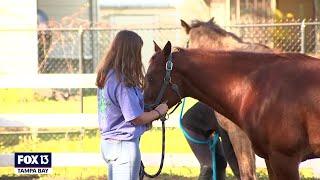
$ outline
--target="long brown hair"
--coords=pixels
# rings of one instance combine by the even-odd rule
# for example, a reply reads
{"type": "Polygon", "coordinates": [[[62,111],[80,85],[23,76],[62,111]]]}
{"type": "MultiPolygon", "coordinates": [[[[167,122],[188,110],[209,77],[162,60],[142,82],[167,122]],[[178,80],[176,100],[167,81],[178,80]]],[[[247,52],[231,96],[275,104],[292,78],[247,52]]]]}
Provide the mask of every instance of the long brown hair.
{"type": "Polygon", "coordinates": [[[139,35],[132,31],[122,30],[117,34],[110,47],[104,59],[101,60],[97,68],[97,73],[96,84],[99,88],[103,88],[106,80],[106,76],[110,69],[112,69],[115,71],[117,79],[124,82],[126,86],[130,87],[137,86],[141,88],[143,87],[143,79],[144,70],[141,58],[141,49],[143,45],[143,41],[139,35]]]}

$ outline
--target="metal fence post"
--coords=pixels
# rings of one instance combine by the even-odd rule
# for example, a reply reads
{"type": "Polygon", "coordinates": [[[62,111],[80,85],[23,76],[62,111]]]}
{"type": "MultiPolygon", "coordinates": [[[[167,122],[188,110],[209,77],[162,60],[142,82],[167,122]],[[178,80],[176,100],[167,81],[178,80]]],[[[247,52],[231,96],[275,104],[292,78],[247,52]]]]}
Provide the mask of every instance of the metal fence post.
{"type": "Polygon", "coordinates": [[[300,44],[301,48],[300,53],[305,53],[305,25],[306,27],[305,23],[305,19],[301,22],[300,28],[300,32],[301,32],[300,36],[301,46],[300,44]]]}
{"type": "Polygon", "coordinates": [[[32,127],[31,130],[31,138],[33,142],[37,142],[38,136],[38,128],[36,127],[32,127]]]}
{"type": "MultiPolygon", "coordinates": [[[[79,30],[78,29],[79,45],[79,74],[82,74],[83,72],[83,32],[84,32],[81,26],[79,30]]],[[[80,112],[83,113],[83,88],[79,88],[80,100],[80,112]]]]}

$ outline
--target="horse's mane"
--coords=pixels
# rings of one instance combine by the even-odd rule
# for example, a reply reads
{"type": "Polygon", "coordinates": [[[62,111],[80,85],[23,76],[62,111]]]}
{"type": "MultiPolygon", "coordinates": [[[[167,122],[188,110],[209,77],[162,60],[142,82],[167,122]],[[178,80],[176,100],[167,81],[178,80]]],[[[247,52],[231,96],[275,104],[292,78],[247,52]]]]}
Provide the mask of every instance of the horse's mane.
{"type": "Polygon", "coordinates": [[[218,25],[217,26],[216,22],[212,19],[207,22],[205,22],[198,20],[193,20],[190,27],[192,28],[190,29],[195,28],[202,27],[210,29],[218,34],[222,36],[230,36],[234,39],[239,42],[243,42],[242,39],[233,33],[225,30],[218,25]]]}
{"type": "Polygon", "coordinates": [[[176,50],[177,48],[176,52],[184,53],[188,54],[189,53],[203,55],[213,54],[216,55],[231,55],[229,54],[237,55],[245,57],[251,57],[256,56],[272,58],[276,58],[287,59],[287,60],[292,59],[307,59],[307,58],[315,60],[320,60],[318,59],[304,54],[296,53],[288,53],[268,52],[253,52],[247,51],[227,50],[220,50],[208,49],[204,49],[192,48],[194,49],[189,48],[175,47],[176,50]]]}

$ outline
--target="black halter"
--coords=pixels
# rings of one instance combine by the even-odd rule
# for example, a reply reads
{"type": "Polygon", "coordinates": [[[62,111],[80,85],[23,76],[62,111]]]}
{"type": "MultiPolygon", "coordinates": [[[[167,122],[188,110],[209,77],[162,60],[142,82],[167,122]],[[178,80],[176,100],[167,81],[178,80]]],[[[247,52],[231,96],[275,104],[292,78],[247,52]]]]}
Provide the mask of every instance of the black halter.
{"type": "Polygon", "coordinates": [[[173,69],[173,61],[172,54],[171,52],[166,63],[166,72],[164,78],[163,83],[160,90],[158,95],[154,103],[150,104],[146,104],[145,107],[146,110],[151,110],[153,109],[160,104],[166,90],[168,86],[168,84],[175,93],[176,93],[179,98],[179,101],[175,107],[168,115],[172,114],[176,109],[182,102],[182,100],[181,102],[182,97],[179,91],[179,88],[177,84],[172,83],[171,78],[171,73],[173,69]]]}
{"type": "MultiPolygon", "coordinates": [[[[171,112],[166,115],[168,115],[172,114],[182,102],[181,100],[182,98],[179,92],[179,88],[178,85],[172,83],[171,80],[171,74],[173,67],[173,60],[171,52],[166,63],[166,72],[162,86],[158,95],[154,103],[152,104],[147,104],[145,105],[145,109],[149,111],[153,109],[160,104],[166,90],[168,86],[169,85],[179,98],[179,102],[171,112]]],[[[166,117],[164,116],[160,118],[162,125],[162,147],[161,160],[160,165],[158,171],[154,174],[148,174],[144,169],[144,165],[142,161],[141,162],[139,177],[140,180],[143,180],[143,177],[146,176],[150,178],[154,178],[158,176],[161,172],[163,166],[165,153],[165,123],[166,117]]]]}

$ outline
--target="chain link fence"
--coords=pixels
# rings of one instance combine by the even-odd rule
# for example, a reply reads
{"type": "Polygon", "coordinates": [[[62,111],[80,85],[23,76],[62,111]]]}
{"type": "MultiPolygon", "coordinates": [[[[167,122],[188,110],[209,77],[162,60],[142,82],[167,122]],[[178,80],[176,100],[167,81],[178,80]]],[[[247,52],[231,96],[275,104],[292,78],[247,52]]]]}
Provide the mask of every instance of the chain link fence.
{"type": "MultiPolygon", "coordinates": [[[[38,73],[94,73],[95,68],[100,59],[103,57],[116,34],[120,30],[116,29],[97,29],[94,28],[90,29],[62,29],[40,30],[38,32],[38,73]]],[[[182,33],[179,28],[165,28],[161,29],[131,29],[136,32],[143,38],[144,42],[142,53],[144,64],[146,64],[153,52],[153,40],[160,44],[164,44],[166,40],[173,41],[174,44],[180,44],[182,33]]]]}
{"type": "Polygon", "coordinates": [[[266,45],[274,49],[279,50],[283,52],[295,52],[306,53],[311,55],[315,55],[319,54],[319,32],[320,22],[308,22],[304,20],[300,22],[271,23],[265,24],[256,24],[234,25],[226,27],[229,31],[234,32],[241,37],[244,41],[258,43],[266,45]]]}
{"type": "MultiPolygon", "coordinates": [[[[114,37],[119,30],[115,29],[105,29],[94,28],[90,29],[58,29],[38,30],[38,73],[93,73],[98,62],[104,55],[114,37]]],[[[236,34],[246,42],[259,43],[284,52],[298,52],[312,54],[319,54],[319,32],[320,22],[300,21],[302,22],[291,22],[250,24],[232,25],[223,27],[236,34]]],[[[168,39],[176,46],[185,46],[185,35],[179,26],[174,28],[140,29],[129,29],[138,33],[143,39],[145,44],[142,51],[144,64],[146,65],[149,57],[153,54],[153,40],[163,46],[168,39]]]]}

